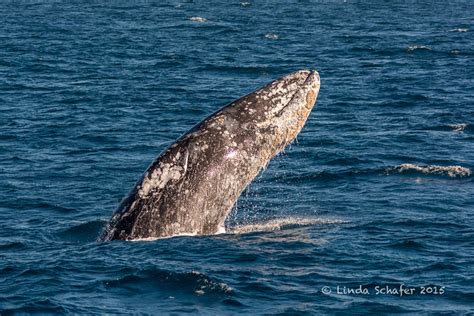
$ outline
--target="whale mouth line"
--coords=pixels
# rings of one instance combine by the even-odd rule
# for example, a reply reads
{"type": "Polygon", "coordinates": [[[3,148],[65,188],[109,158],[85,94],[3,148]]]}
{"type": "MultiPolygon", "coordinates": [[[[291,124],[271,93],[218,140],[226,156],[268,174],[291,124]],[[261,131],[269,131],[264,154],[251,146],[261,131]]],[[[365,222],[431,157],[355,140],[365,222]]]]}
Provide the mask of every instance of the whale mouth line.
{"type": "Polygon", "coordinates": [[[309,80],[311,73],[310,73],[305,80],[298,88],[294,90],[290,99],[289,100],[279,111],[274,114],[275,117],[278,117],[282,115],[283,113],[293,101],[298,94],[304,87],[307,81],[309,80]]]}
{"type": "Polygon", "coordinates": [[[311,81],[314,75],[318,76],[318,75],[317,71],[307,70],[308,73],[304,81],[299,86],[297,89],[295,89],[290,99],[275,115],[276,116],[281,116],[281,115],[284,111],[293,101],[300,91],[306,87],[306,86],[311,84],[311,81]]]}
{"type": "MultiPolygon", "coordinates": [[[[275,110],[269,111],[269,115],[268,119],[279,118],[286,112],[291,105],[295,104],[295,99],[301,97],[306,98],[302,95],[302,91],[307,90],[309,91],[308,86],[313,86],[312,81],[317,80],[319,85],[319,75],[317,71],[309,70],[304,70],[299,72],[301,77],[297,80],[301,82],[295,87],[285,93],[290,96],[288,100],[284,104],[279,106],[275,110]],[[305,76],[303,80],[303,75],[307,75],[305,76]]],[[[269,123],[261,123],[260,126],[264,126],[269,123]]]]}

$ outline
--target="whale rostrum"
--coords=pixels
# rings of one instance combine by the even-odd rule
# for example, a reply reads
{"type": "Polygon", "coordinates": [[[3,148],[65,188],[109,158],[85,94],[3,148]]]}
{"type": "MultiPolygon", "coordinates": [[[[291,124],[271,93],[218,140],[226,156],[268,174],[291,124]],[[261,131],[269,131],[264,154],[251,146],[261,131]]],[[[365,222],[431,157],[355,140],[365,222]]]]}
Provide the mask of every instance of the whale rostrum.
{"type": "Polygon", "coordinates": [[[125,240],[182,235],[201,235],[214,234],[223,230],[225,219],[242,192],[272,158],[294,140],[304,125],[315,103],[319,91],[320,83],[319,75],[316,71],[300,70],[276,80],[261,88],[229,104],[205,119],[181,137],[164,151],[148,168],[129,194],[121,203],[102,233],[98,240],[106,241],[118,239],[125,240]]]}

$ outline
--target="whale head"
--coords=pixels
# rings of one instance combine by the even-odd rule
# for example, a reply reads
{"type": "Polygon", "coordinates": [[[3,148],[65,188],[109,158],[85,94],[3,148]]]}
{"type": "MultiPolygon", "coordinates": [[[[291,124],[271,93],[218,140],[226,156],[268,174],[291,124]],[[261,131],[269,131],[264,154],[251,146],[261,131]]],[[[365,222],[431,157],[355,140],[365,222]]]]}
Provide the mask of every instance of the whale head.
{"type": "Polygon", "coordinates": [[[238,117],[240,129],[249,131],[248,136],[253,144],[260,149],[261,161],[265,164],[294,140],[303,127],[315,103],[320,87],[320,78],[318,72],[309,70],[301,70],[278,79],[263,87],[233,102],[222,111],[228,116],[238,117]]]}

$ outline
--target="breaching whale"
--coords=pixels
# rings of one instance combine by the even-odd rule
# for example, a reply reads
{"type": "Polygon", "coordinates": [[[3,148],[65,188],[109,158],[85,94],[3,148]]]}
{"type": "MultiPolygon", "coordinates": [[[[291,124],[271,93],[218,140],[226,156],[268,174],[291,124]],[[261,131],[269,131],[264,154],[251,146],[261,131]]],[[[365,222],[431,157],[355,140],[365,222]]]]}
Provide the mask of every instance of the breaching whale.
{"type": "Polygon", "coordinates": [[[128,195],[121,203],[102,233],[98,240],[105,241],[120,239],[125,240],[182,235],[200,235],[215,234],[223,229],[225,220],[241,193],[274,156],[280,152],[293,141],[304,125],[315,103],[321,82],[317,71],[301,70],[276,80],[261,88],[227,105],[205,119],[181,137],[164,151],[148,168],[128,195]]]}

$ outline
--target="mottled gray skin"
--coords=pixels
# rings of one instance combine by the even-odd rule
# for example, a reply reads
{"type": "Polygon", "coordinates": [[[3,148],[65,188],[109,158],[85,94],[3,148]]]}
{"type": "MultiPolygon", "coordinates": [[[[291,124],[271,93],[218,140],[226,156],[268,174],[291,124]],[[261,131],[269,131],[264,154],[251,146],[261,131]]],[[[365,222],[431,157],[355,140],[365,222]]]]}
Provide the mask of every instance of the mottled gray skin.
{"type": "Polygon", "coordinates": [[[223,229],[225,220],[241,193],[269,161],[273,157],[293,141],[303,126],[315,103],[319,89],[320,82],[318,73],[314,71],[302,70],[283,77],[231,103],[204,120],[179,139],[159,156],[148,169],[132,190],[127,198],[123,200],[99,240],[105,241],[119,239],[126,240],[163,237],[183,234],[198,235],[215,234],[223,229]]]}

